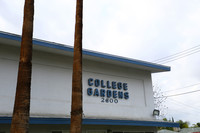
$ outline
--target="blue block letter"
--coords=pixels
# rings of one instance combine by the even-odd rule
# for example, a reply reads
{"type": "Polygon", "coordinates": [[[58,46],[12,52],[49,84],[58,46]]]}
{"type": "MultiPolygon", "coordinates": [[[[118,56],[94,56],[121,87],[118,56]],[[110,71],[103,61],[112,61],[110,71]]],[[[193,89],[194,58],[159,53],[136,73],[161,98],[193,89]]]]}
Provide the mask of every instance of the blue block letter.
{"type": "Polygon", "coordinates": [[[123,83],[123,88],[124,90],[128,90],[128,84],[127,83],[123,83]]]}
{"type": "Polygon", "coordinates": [[[94,92],[94,96],[99,96],[99,92],[98,89],[95,89],[94,92]]]}
{"type": "Polygon", "coordinates": [[[113,91],[113,98],[117,98],[117,91],[113,91]]]}
{"type": "Polygon", "coordinates": [[[123,92],[120,92],[119,90],[118,94],[118,98],[123,99],[123,92]]]}
{"type": "Polygon", "coordinates": [[[100,95],[101,97],[105,97],[105,90],[103,89],[100,90],[100,95]]]}
{"type": "Polygon", "coordinates": [[[122,84],[123,83],[119,82],[117,84],[118,89],[121,90],[122,88],[122,84]]]}
{"type": "Polygon", "coordinates": [[[115,89],[116,89],[116,82],[114,80],[112,83],[112,88],[115,89]]]}
{"type": "Polygon", "coordinates": [[[124,98],[127,99],[129,99],[129,93],[127,92],[124,93],[124,98]]]}
{"type": "Polygon", "coordinates": [[[93,85],[92,81],[94,80],[91,78],[89,78],[88,81],[88,85],[91,86],[93,85]]]}
{"type": "Polygon", "coordinates": [[[107,81],[107,88],[111,88],[110,81],[107,81]]]}
{"type": "Polygon", "coordinates": [[[93,92],[92,88],[88,88],[87,90],[87,94],[90,96],[91,96],[93,92]]]}
{"type": "Polygon", "coordinates": [[[99,87],[100,84],[100,80],[99,79],[95,79],[95,87],[99,87]]]}
{"type": "Polygon", "coordinates": [[[101,80],[101,87],[104,88],[106,87],[104,83],[104,80],[101,80]]]}
{"type": "Polygon", "coordinates": [[[109,99],[112,95],[111,90],[107,90],[107,96],[109,99]]]}

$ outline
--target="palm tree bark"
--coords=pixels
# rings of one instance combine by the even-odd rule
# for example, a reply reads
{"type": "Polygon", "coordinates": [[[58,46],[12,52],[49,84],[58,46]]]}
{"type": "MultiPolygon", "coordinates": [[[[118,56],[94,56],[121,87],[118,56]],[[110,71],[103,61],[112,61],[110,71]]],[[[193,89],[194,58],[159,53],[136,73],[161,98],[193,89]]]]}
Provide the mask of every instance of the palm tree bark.
{"type": "Polygon", "coordinates": [[[83,0],[77,0],[76,13],[76,17],[75,32],[74,49],[73,66],[72,85],[72,96],[71,113],[71,118],[70,133],[81,133],[82,127],[82,25],[83,5],[83,0]]]}
{"type": "Polygon", "coordinates": [[[34,9],[34,0],[25,0],[24,11],[24,16],[22,34],[21,46],[20,57],[18,72],[17,84],[16,91],[14,108],[13,112],[13,116],[11,126],[10,133],[28,133],[29,121],[30,102],[31,82],[32,62],[31,64],[32,58],[32,43],[33,29],[34,9]]]}

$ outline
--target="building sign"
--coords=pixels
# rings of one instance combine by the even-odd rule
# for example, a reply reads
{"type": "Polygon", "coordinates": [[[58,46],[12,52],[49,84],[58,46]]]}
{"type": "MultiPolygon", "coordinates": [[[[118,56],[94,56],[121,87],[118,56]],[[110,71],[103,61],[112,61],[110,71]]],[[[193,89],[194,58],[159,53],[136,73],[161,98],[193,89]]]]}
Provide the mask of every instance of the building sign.
{"type": "Polygon", "coordinates": [[[89,87],[87,89],[87,95],[90,96],[97,97],[101,97],[101,102],[112,103],[118,103],[118,100],[123,99],[127,100],[129,99],[128,84],[128,83],[119,82],[115,81],[106,81],[98,79],[89,78],[88,81],[88,85],[89,87]]]}

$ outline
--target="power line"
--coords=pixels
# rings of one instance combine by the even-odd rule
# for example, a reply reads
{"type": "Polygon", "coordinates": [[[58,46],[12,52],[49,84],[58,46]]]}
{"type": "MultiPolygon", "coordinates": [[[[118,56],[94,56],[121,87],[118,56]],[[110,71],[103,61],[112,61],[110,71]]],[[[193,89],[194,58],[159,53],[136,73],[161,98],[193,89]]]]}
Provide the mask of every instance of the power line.
{"type": "Polygon", "coordinates": [[[200,52],[200,45],[197,45],[197,46],[187,49],[181,52],[179,52],[175,54],[170,55],[156,60],[152,62],[158,63],[162,62],[166,63],[169,62],[182,58],[198,52],[200,52]]]}
{"type": "Polygon", "coordinates": [[[188,54],[184,56],[182,56],[178,58],[171,60],[170,60],[163,62],[157,62],[159,63],[166,64],[166,63],[174,61],[185,57],[196,53],[200,52],[200,50],[197,51],[189,54],[188,54]]]}
{"type": "Polygon", "coordinates": [[[175,56],[181,54],[185,52],[190,51],[190,52],[200,48],[197,47],[200,47],[200,45],[196,45],[198,46],[195,46],[191,48],[185,50],[171,55],[164,57],[153,61],[156,62],[164,59],[171,58],[173,56],[175,56]]]}
{"type": "MultiPolygon", "coordinates": [[[[200,109],[199,108],[191,106],[192,105],[186,104],[177,100],[171,99],[173,98],[168,98],[167,100],[173,104],[179,105],[177,106],[181,108],[177,109],[169,107],[168,110],[171,110],[175,110],[171,112],[174,112],[172,113],[169,113],[169,111],[168,112],[168,116],[169,114],[172,115],[173,115],[173,113],[176,113],[175,112],[179,114],[182,113],[185,115],[186,114],[190,114],[200,116],[200,111],[199,113],[200,109]],[[189,110],[185,110],[188,109],[193,109],[191,111],[189,110]]],[[[178,118],[181,119],[183,118],[178,118]]],[[[174,117],[176,116],[172,116],[174,117]]]]}
{"type": "Polygon", "coordinates": [[[182,93],[172,95],[164,96],[162,97],[170,97],[183,95],[193,93],[200,91],[200,90],[196,90],[194,91],[193,91],[182,93]]]}
{"type": "MultiPolygon", "coordinates": [[[[181,104],[180,102],[174,101],[169,101],[172,102],[178,105],[179,107],[182,106],[182,107],[185,106],[188,108],[193,109],[193,111],[198,112],[197,114],[199,115],[200,111],[199,113],[199,109],[194,108],[190,106],[190,107],[187,105],[181,104]]],[[[179,112],[177,113],[182,112],[188,114],[188,110],[186,113],[185,110],[179,110],[177,111],[176,109],[176,112],[179,112]]],[[[173,110],[172,108],[168,108],[168,109],[173,110]]],[[[196,116],[196,113],[195,114],[196,116]]]]}
{"type": "Polygon", "coordinates": [[[179,90],[187,88],[194,86],[200,85],[200,83],[195,83],[197,84],[194,84],[187,86],[181,88],[175,89],[164,91],[162,92],[167,92],[179,90]]]}
{"type": "Polygon", "coordinates": [[[193,91],[182,93],[177,94],[169,95],[158,97],[155,98],[157,99],[158,98],[169,97],[178,96],[187,94],[194,93],[200,91],[200,90],[196,90],[194,91],[193,91]]]}
{"type": "Polygon", "coordinates": [[[192,106],[188,104],[186,104],[177,100],[176,100],[169,98],[168,100],[172,101],[170,102],[175,102],[179,104],[187,107],[187,108],[190,107],[191,109],[195,109],[194,110],[199,112],[200,114],[199,110],[200,112],[200,108],[197,108],[192,106]]]}

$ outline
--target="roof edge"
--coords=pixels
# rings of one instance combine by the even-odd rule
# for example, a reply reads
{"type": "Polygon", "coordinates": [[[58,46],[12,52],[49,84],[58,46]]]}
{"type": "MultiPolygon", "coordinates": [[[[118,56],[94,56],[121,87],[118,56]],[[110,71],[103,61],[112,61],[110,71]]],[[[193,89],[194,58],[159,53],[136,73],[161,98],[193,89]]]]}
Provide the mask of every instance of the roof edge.
{"type": "MultiPolygon", "coordinates": [[[[88,119],[84,118],[82,122],[83,125],[112,125],[129,126],[143,126],[160,127],[179,127],[179,124],[177,123],[168,122],[156,121],[148,121],[130,120],[122,120],[104,119],[88,119]]],[[[70,118],[53,118],[35,117],[30,117],[30,124],[70,124],[70,118]]],[[[12,117],[0,117],[0,124],[10,124],[12,120],[12,117]]]]}
{"type": "MultiPolygon", "coordinates": [[[[150,68],[156,69],[161,72],[164,71],[169,71],[172,69],[168,66],[166,66],[149,62],[133,59],[123,57],[109,54],[99,52],[83,49],[83,55],[87,55],[102,58],[117,61],[133,64],[138,65],[144,66],[150,68]]],[[[72,46],[57,43],[51,42],[46,41],[33,38],[33,44],[36,45],[47,47],[53,48],[66,51],[73,52],[73,47],[70,47],[72,46]]],[[[0,32],[0,38],[4,38],[17,41],[21,41],[21,36],[16,34],[9,33],[1,31],[0,32]]]]}

